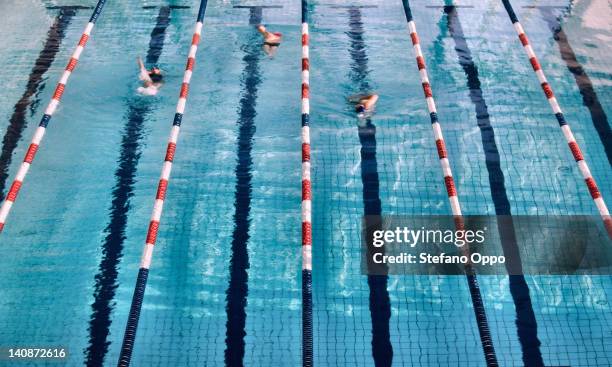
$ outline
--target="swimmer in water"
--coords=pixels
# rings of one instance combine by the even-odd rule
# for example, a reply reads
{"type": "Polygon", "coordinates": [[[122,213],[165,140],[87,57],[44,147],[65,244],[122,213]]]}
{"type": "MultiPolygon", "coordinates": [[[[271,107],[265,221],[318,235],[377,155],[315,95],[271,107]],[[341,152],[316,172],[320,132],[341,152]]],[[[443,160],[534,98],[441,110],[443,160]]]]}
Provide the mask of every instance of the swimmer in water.
{"type": "Polygon", "coordinates": [[[256,28],[261,34],[264,39],[263,49],[265,53],[269,56],[274,56],[278,49],[281,43],[282,39],[282,34],[277,32],[272,33],[267,31],[264,25],[260,25],[256,28]]]}
{"type": "Polygon", "coordinates": [[[158,67],[154,67],[150,70],[147,70],[140,56],[138,59],[138,63],[140,71],[139,78],[143,82],[143,86],[139,87],[137,90],[140,94],[149,96],[153,96],[157,94],[163,83],[163,76],[160,69],[158,67]]]}
{"type": "Polygon", "coordinates": [[[376,94],[359,94],[357,95],[353,95],[348,98],[349,102],[355,104],[355,111],[360,118],[368,117],[372,115],[375,106],[378,100],[379,96],[376,94]]]}

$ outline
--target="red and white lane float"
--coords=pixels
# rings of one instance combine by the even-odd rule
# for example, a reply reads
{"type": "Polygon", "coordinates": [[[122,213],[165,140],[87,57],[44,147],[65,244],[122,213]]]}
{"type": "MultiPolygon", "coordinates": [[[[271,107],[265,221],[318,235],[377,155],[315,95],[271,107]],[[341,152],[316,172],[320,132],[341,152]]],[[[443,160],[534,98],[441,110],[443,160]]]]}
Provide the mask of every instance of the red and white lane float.
{"type": "Polygon", "coordinates": [[[201,35],[207,0],[201,0],[194,32],[192,38],[181,88],[170,135],[168,141],[165,157],[158,186],[140,265],[127,322],[121,349],[118,366],[124,367],[129,366],[131,359],[134,344],[148,276],[149,269],[151,264],[154,247],[156,242],[165,198],[169,181],[181,124],[187,100],[190,82],[194,68],[196,55],[201,35]]]}
{"type": "Polygon", "coordinates": [[[302,125],[301,129],[302,145],[302,205],[301,210],[302,218],[302,359],[304,367],[313,366],[313,342],[312,287],[312,197],[311,174],[310,119],[310,96],[309,71],[310,66],[309,59],[309,38],[308,5],[306,0],[302,0],[302,72],[301,99],[302,125]]]}
{"type": "Polygon", "coordinates": [[[20,167],[0,209],[0,232],[3,230],[8,216],[22,186],[24,180],[36,155],[49,123],[60,102],[69,79],[75,69],[96,22],[104,7],[106,0],[99,0],[83,32],[78,44],[71,57],[58,83],[51,99],[36,130],[20,167]]]}
{"type": "MultiPolygon", "coordinates": [[[[438,118],[436,107],[432,92],[431,86],[426,68],[426,63],[422,52],[416,27],[408,0],[402,0],[403,5],[414,50],[416,57],[416,61],[420,76],[421,82],[430,116],[433,131],[439,159],[443,174],[448,197],[457,228],[462,230],[464,227],[464,223],[455,185],[441,128],[438,118]]],[[[498,366],[497,358],[488,324],[485,308],[476,274],[471,264],[466,264],[465,268],[467,279],[480,337],[486,363],[488,367],[493,367],[498,366]]]]}
{"type": "Polygon", "coordinates": [[[568,124],[551,87],[546,77],[524,30],[515,13],[509,0],[501,0],[507,12],[535,73],[546,97],[558,122],[569,147],[582,175],[591,196],[604,222],[608,234],[612,239],[612,218],[605,202],[580,149],[568,124]]]}

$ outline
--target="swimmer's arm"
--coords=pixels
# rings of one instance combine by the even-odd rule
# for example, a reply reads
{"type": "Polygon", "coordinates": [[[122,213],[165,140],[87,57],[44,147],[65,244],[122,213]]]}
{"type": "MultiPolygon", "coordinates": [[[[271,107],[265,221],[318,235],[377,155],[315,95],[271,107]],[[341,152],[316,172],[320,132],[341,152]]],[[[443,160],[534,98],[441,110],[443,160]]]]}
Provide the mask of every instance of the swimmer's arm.
{"type": "Polygon", "coordinates": [[[142,59],[138,56],[138,64],[140,69],[140,73],[139,77],[144,83],[147,87],[153,84],[153,82],[149,75],[149,74],[143,63],[142,59]]]}
{"type": "Polygon", "coordinates": [[[140,71],[142,72],[143,70],[146,71],[146,69],[142,60],[141,57],[138,57],[137,60],[137,62],[139,66],[140,71]]]}
{"type": "Polygon", "coordinates": [[[377,94],[375,94],[371,96],[365,101],[364,106],[367,110],[369,110],[373,108],[377,102],[379,97],[377,94]]]}
{"type": "Polygon", "coordinates": [[[261,25],[260,24],[257,28],[258,31],[265,37],[267,34],[268,33],[265,27],[266,26],[261,25]]]}

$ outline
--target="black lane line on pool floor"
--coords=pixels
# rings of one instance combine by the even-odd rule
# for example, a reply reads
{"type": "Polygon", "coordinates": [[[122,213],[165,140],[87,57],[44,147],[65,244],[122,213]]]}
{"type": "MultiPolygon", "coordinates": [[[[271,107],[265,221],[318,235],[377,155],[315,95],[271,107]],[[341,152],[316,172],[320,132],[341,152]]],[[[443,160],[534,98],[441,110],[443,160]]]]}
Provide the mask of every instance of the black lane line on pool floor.
{"type": "MultiPolygon", "coordinates": [[[[372,326],[372,356],[376,367],[387,366],[392,366],[393,354],[393,348],[390,341],[389,321],[391,316],[389,293],[387,289],[388,275],[368,275],[369,297],[369,304],[372,326]]],[[[380,197],[380,186],[377,165],[376,150],[377,146],[376,137],[376,127],[368,116],[364,121],[358,121],[358,134],[361,146],[360,152],[361,162],[361,175],[363,191],[364,216],[379,216],[383,213],[380,197]]],[[[366,46],[363,38],[364,32],[361,14],[361,8],[357,6],[347,6],[349,21],[349,30],[347,34],[350,40],[349,52],[352,60],[351,68],[352,72],[351,78],[354,84],[359,85],[360,93],[370,93],[368,59],[366,52],[366,46]]]]}
{"type": "Polygon", "coordinates": [[[561,17],[554,14],[554,10],[560,8],[549,6],[537,6],[548,25],[559,48],[560,54],[568,69],[574,76],[576,84],[583,98],[583,103],[589,110],[595,130],[596,130],[604,148],[609,163],[612,165],[612,130],[605,112],[599,100],[598,96],[588,75],[583,67],[578,60],[576,55],[570,44],[567,36],[561,26],[561,17]]]}
{"type": "MultiPolygon", "coordinates": [[[[496,215],[501,216],[498,220],[498,226],[504,254],[509,261],[506,265],[510,274],[522,274],[521,267],[520,254],[511,215],[511,209],[505,185],[505,178],[500,163],[500,155],[495,139],[495,134],[481,86],[478,69],[474,62],[459,19],[457,10],[455,6],[444,6],[444,12],[447,16],[449,32],[455,44],[455,49],[459,62],[466,76],[470,99],[474,105],[476,114],[477,122],[480,132],[485,155],[485,161],[488,173],[491,193],[495,208],[496,215]]],[[[524,365],[536,367],[544,365],[540,349],[541,344],[537,336],[537,323],[533,309],[528,286],[523,275],[509,275],[509,285],[516,312],[516,323],[518,336],[522,351],[524,365]]]]}
{"type": "MultiPolygon", "coordinates": [[[[151,97],[142,97],[138,96],[129,98],[125,125],[121,142],[120,156],[118,160],[119,165],[115,173],[116,182],[112,192],[112,202],[110,210],[110,220],[105,230],[106,235],[102,248],[102,256],[95,279],[92,309],[88,330],[89,336],[89,346],[84,350],[86,366],[102,366],[110,344],[108,340],[111,323],[111,314],[115,305],[114,300],[117,286],[118,266],[122,255],[124,242],[126,238],[125,232],[130,206],[130,199],[133,195],[134,186],[137,167],[141,154],[141,143],[144,136],[144,123],[152,107],[151,97]]],[[[148,50],[145,63],[150,66],[157,64],[164,46],[166,30],[170,22],[170,15],[171,11],[169,6],[162,6],[159,11],[155,26],[151,32],[148,50]]]]}
{"type": "MultiPolygon", "coordinates": [[[[483,352],[486,366],[499,366],[491,333],[481,290],[475,269],[468,263],[464,268],[474,314],[481,345],[483,352]]],[[[402,0],[404,11],[409,28],[416,27],[410,5],[409,0],[402,0]]],[[[424,57],[416,59],[419,72],[428,75],[426,67],[421,67],[421,63],[425,64],[424,57]]],[[[416,29],[411,32],[412,45],[420,45],[416,29]]],[[[432,124],[438,123],[438,117],[436,112],[431,112],[430,117],[432,124]]],[[[424,93],[427,98],[433,98],[430,92],[424,89],[424,93]]],[[[460,208],[451,208],[453,213],[460,213],[460,208]]],[[[447,176],[452,180],[452,176],[448,176],[444,173],[445,181],[447,176]]],[[[456,223],[456,228],[464,223],[456,223]]],[[[415,50],[416,54],[420,53],[415,50]]],[[[431,64],[436,66],[436,63],[431,64]]],[[[428,105],[428,110],[431,110],[428,105]]]]}
{"type": "Polygon", "coordinates": [[[23,132],[27,126],[27,110],[29,106],[32,114],[40,102],[38,95],[45,87],[44,74],[48,71],[55,59],[66,33],[67,28],[71,22],[72,18],[76,15],[76,11],[85,7],[69,6],[63,7],[51,7],[48,9],[58,9],[59,12],[47,33],[47,37],[44,45],[30,73],[25,91],[14,107],[14,111],[10,118],[8,127],[3,138],[0,156],[0,200],[4,200],[6,184],[8,177],[8,171],[12,160],[12,156],[18,144],[22,137],[23,132]],[[31,98],[36,94],[36,98],[33,102],[31,98]]]}
{"type": "MultiPolygon", "coordinates": [[[[238,109],[237,163],[235,169],[236,178],[235,197],[234,229],[232,234],[231,255],[229,267],[229,283],[226,292],[226,313],[227,317],[224,359],[226,366],[242,366],[245,352],[245,338],[246,312],[248,289],[248,281],[249,257],[247,245],[250,238],[249,234],[252,186],[252,155],[253,139],[256,129],[255,125],[257,93],[262,80],[259,64],[262,51],[260,46],[261,38],[254,28],[243,47],[245,53],[243,57],[244,67],[241,79],[243,90],[238,109]]],[[[255,6],[246,8],[250,10],[249,26],[253,27],[262,22],[262,7],[255,6]]]]}

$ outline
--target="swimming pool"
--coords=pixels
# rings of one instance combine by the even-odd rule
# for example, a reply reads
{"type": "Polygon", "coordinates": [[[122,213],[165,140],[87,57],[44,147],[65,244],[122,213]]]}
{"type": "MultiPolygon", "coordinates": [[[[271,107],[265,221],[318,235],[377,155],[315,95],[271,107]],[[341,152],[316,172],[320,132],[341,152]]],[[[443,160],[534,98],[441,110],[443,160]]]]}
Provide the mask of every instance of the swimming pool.
{"type": "MultiPolygon", "coordinates": [[[[300,3],[278,0],[278,8],[252,9],[256,2],[210,1],[162,220],[132,358],[134,365],[300,365],[301,361],[300,84],[300,3]],[[284,35],[283,44],[274,59],[261,54],[253,25],[259,19],[284,35]]],[[[118,358],[149,217],[197,9],[196,1],[108,1],[59,107],[0,241],[0,346],[66,345],[69,365],[113,365],[118,358]],[[158,96],[148,99],[136,95],[138,54],[161,66],[167,81],[158,96]]],[[[316,365],[471,365],[485,364],[465,276],[367,278],[360,271],[361,217],[369,210],[386,214],[443,215],[450,211],[401,2],[372,1],[348,8],[339,0],[310,4],[311,118],[313,205],[313,284],[314,360],[316,365]],[[359,127],[345,97],[369,89],[382,95],[371,125],[359,127]]],[[[500,1],[465,1],[456,8],[443,8],[445,2],[411,1],[464,214],[500,214],[506,197],[512,215],[598,214],[500,1]]],[[[577,0],[562,20],[560,34],[556,17],[567,12],[568,1],[512,1],[604,196],[612,198],[611,141],[604,135],[612,99],[610,48],[609,6],[602,0],[577,0]],[[576,81],[569,46],[588,77],[594,94],[576,81]],[[582,93],[600,104],[584,105],[582,93]]],[[[526,276],[530,299],[519,310],[533,309],[540,346],[532,339],[535,330],[516,327],[517,312],[507,276],[479,277],[489,326],[500,365],[520,365],[541,355],[546,365],[611,365],[612,325],[608,295],[612,290],[612,278],[605,276],[526,276]]],[[[0,4],[3,13],[0,70],[0,115],[5,122],[0,129],[9,156],[8,177],[13,178],[30,138],[88,18],[94,1],[9,1],[0,4]],[[20,138],[14,134],[22,121],[26,123],[20,138]]]]}

